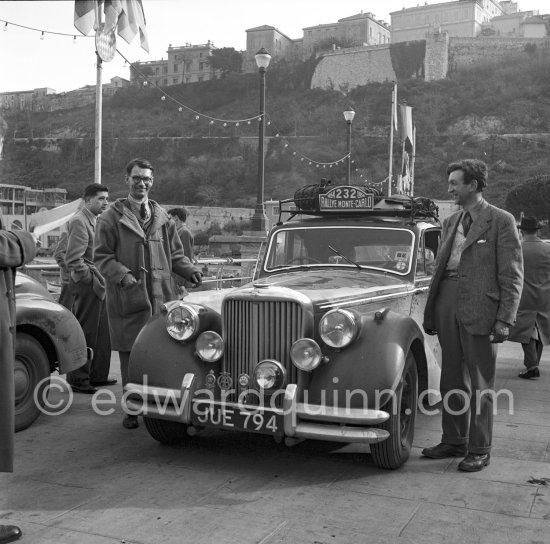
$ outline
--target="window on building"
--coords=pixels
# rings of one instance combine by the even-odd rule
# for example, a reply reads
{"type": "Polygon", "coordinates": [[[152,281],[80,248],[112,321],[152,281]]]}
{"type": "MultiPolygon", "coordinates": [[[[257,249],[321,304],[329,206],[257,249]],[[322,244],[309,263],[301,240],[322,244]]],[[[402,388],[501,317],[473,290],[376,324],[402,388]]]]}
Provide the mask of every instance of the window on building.
{"type": "Polygon", "coordinates": [[[173,78],[172,81],[173,84],[178,84],[178,78],[173,78]]]}
{"type": "Polygon", "coordinates": [[[203,77],[199,76],[198,79],[199,82],[201,82],[205,79],[203,77]]]}
{"type": "Polygon", "coordinates": [[[203,62],[199,62],[199,71],[203,71],[204,62],[203,64],[203,62]]]}
{"type": "Polygon", "coordinates": [[[185,78],[186,82],[186,83],[190,83],[191,82],[191,78],[192,77],[188,76],[185,78]]]}
{"type": "Polygon", "coordinates": [[[156,67],[155,70],[155,75],[159,75],[159,67],[156,67]]]}
{"type": "Polygon", "coordinates": [[[178,72],[178,64],[174,64],[173,69],[174,72],[178,72]]]}
{"type": "Polygon", "coordinates": [[[163,85],[168,85],[168,80],[169,79],[165,78],[163,80],[163,85]]]}
{"type": "Polygon", "coordinates": [[[167,74],[168,72],[168,68],[169,67],[165,66],[163,68],[163,74],[167,74]]]}

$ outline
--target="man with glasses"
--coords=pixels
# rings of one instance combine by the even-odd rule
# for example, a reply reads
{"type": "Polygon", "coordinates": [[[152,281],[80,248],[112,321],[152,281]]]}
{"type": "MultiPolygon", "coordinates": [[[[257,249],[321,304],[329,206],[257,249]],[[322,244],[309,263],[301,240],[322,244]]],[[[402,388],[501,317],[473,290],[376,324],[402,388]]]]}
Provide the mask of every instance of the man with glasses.
{"type": "MultiPolygon", "coordinates": [[[[99,217],[96,232],[95,261],[106,281],[108,314],[112,348],[119,351],[123,387],[128,381],[128,365],[131,348],[136,337],[151,315],[159,312],[161,306],[165,301],[177,299],[177,289],[172,273],[177,273],[197,288],[202,282],[202,274],[185,256],[181,241],[177,233],[175,224],[159,204],[149,198],[149,192],[153,184],[153,167],[148,160],[136,158],[126,165],[126,183],[129,189],[127,198],[117,199],[108,210],[99,217]]],[[[123,427],[131,429],[138,428],[137,416],[127,415],[123,421],[123,427]]]]}

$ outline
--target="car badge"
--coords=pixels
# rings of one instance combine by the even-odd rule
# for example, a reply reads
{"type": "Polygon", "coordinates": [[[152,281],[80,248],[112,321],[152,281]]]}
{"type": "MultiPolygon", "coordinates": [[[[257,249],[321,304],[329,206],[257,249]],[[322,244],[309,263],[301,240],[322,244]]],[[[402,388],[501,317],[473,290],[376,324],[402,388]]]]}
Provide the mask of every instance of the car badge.
{"type": "Polygon", "coordinates": [[[213,370],[210,370],[206,376],[205,379],[205,384],[206,388],[210,390],[214,389],[216,382],[216,378],[213,370]]]}
{"type": "Polygon", "coordinates": [[[221,373],[217,380],[218,386],[223,390],[228,390],[231,388],[232,384],[232,379],[229,373],[227,372],[221,372],[221,373]]]}
{"type": "Polygon", "coordinates": [[[249,383],[249,376],[246,374],[241,374],[239,377],[239,385],[242,387],[247,387],[249,383]]]}

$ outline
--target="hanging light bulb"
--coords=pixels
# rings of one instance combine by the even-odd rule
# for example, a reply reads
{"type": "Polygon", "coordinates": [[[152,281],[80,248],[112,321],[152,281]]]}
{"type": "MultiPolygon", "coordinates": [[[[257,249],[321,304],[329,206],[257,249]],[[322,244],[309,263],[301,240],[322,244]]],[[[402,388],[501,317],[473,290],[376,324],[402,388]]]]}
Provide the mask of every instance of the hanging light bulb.
{"type": "Polygon", "coordinates": [[[227,123],[225,121],[223,124],[224,127],[227,127],[227,123]]]}
{"type": "Polygon", "coordinates": [[[180,106],[179,108],[178,108],[179,113],[180,112],[184,109],[180,106]]]}
{"type": "Polygon", "coordinates": [[[43,40],[44,40],[45,36],[44,31],[42,31],[41,34],[40,39],[43,40]]]}
{"type": "Polygon", "coordinates": [[[238,121],[235,125],[236,127],[240,126],[240,124],[238,121]]]}
{"type": "Polygon", "coordinates": [[[74,35],[73,38],[73,45],[76,44],[76,35],[74,35]]]}
{"type": "Polygon", "coordinates": [[[200,118],[199,114],[198,116],[197,114],[195,117],[196,120],[199,120],[200,118]]]}
{"type": "Polygon", "coordinates": [[[165,101],[166,99],[167,98],[163,95],[161,98],[162,101],[165,101]]]}
{"type": "Polygon", "coordinates": [[[8,30],[8,23],[6,22],[4,27],[3,30],[6,31],[8,30]]]}

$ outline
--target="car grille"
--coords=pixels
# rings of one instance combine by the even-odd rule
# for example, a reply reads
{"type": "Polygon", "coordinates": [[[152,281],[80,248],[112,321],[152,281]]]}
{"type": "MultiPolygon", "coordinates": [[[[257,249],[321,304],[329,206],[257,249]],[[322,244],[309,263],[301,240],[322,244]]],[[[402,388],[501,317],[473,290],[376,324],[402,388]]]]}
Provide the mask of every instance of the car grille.
{"type": "MultiPolygon", "coordinates": [[[[224,359],[224,371],[230,373],[234,389],[239,390],[239,376],[245,374],[251,377],[255,366],[260,361],[266,359],[274,359],[281,363],[287,372],[287,383],[296,383],[297,375],[297,370],[290,360],[290,348],[295,341],[304,336],[304,313],[300,304],[292,301],[262,301],[240,300],[231,299],[225,301],[223,309],[223,321],[225,348],[224,359]]],[[[249,388],[254,389],[251,378],[249,388]]],[[[258,398],[251,394],[251,399],[258,398]]]]}

